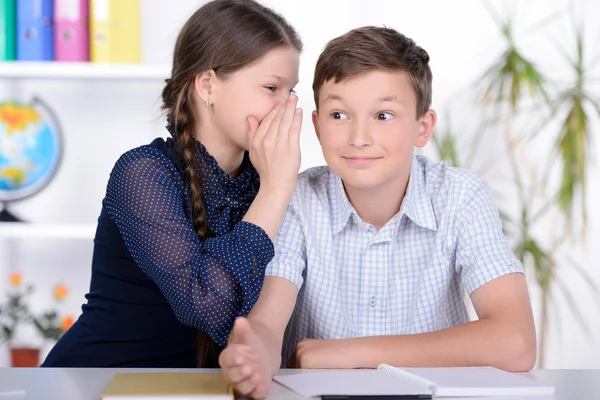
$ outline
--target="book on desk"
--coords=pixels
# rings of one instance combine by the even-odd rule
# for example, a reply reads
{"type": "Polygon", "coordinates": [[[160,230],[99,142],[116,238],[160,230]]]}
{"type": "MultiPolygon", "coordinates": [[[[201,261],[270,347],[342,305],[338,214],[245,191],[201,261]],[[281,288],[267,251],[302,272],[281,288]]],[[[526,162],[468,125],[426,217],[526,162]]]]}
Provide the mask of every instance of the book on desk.
{"type": "Polygon", "coordinates": [[[188,372],[153,372],[141,373],[119,373],[114,376],[100,396],[101,400],[211,400],[234,400],[233,391],[224,379],[220,373],[188,372]]]}

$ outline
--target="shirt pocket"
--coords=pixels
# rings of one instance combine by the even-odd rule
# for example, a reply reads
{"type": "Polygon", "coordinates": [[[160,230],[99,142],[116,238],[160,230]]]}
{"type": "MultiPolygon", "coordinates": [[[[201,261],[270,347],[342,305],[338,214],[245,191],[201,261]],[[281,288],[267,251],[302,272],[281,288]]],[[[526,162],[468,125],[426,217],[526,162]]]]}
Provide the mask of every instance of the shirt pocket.
{"type": "Polygon", "coordinates": [[[424,270],[418,295],[418,299],[415,305],[415,317],[413,323],[413,333],[422,333],[435,331],[449,327],[449,311],[451,296],[449,295],[452,290],[452,284],[454,277],[454,269],[449,258],[440,257],[436,259],[432,266],[424,270]]]}
{"type": "Polygon", "coordinates": [[[452,275],[451,260],[443,254],[432,250],[428,253],[421,254],[419,262],[414,262],[419,258],[409,257],[414,261],[401,266],[396,266],[391,279],[391,295],[392,325],[390,334],[412,334],[432,331],[439,327],[447,324],[447,316],[443,310],[444,306],[443,302],[446,297],[452,275]]]}
{"type": "Polygon", "coordinates": [[[389,291],[390,289],[390,303],[388,308],[390,319],[390,325],[387,333],[393,335],[408,334],[413,333],[414,319],[418,297],[420,289],[422,278],[426,269],[426,262],[421,263],[407,264],[401,266],[396,265],[392,270],[389,291]]]}

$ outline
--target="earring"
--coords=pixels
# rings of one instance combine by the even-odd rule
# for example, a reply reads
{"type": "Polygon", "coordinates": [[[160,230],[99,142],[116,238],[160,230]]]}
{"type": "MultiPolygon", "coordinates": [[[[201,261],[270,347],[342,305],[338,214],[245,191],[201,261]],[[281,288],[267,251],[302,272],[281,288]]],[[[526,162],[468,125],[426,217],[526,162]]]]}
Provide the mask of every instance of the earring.
{"type": "Polygon", "coordinates": [[[212,102],[209,98],[209,100],[207,100],[206,104],[209,110],[212,110],[212,102]]]}

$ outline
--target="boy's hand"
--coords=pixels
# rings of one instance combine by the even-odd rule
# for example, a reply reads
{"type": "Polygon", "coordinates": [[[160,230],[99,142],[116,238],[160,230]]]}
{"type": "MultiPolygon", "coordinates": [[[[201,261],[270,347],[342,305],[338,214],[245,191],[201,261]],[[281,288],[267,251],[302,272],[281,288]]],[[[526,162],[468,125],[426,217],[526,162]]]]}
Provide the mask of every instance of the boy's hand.
{"type": "Polygon", "coordinates": [[[320,369],[345,369],[358,368],[359,361],[356,355],[358,349],[357,345],[352,345],[352,339],[324,340],[308,339],[304,339],[297,344],[295,353],[290,360],[289,366],[295,368],[320,369]]]}
{"type": "Polygon", "coordinates": [[[259,399],[265,398],[269,394],[272,376],[269,371],[267,353],[264,345],[261,339],[253,332],[249,322],[246,318],[241,317],[236,320],[232,333],[229,338],[227,346],[222,352],[219,358],[219,363],[222,369],[225,380],[240,394],[254,398],[259,399]]]}

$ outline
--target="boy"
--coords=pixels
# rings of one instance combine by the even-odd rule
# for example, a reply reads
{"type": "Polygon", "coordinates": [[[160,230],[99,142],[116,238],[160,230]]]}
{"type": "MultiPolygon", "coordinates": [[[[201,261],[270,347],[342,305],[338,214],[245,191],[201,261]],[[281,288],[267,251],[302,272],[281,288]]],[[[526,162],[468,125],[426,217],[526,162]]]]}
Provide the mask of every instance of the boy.
{"type": "Polygon", "coordinates": [[[375,368],[382,363],[400,366],[451,366],[490,365],[510,371],[529,371],[536,360],[536,338],[528,291],[522,268],[507,244],[491,193],[486,184],[471,173],[413,155],[414,146],[422,147],[428,142],[436,122],[436,113],[430,109],[432,76],[427,53],[408,38],[389,28],[363,27],[330,41],[318,60],[313,85],[316,106],[313,121],[327,165],[302,172],[275,243],[276,255],[267,268],[267,276],[259,300],[247,318],[239,318],[219,361],[226,379],[242,394],[263,398],[269,393],[270,381],[281,364],[307,368],[375,368]],[[469,323],[462,290],[467,289],[479,319],[469,323]]]}

